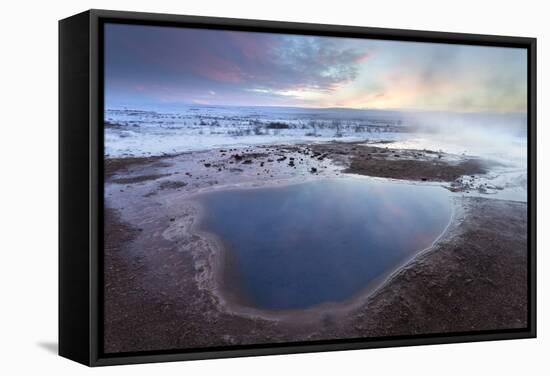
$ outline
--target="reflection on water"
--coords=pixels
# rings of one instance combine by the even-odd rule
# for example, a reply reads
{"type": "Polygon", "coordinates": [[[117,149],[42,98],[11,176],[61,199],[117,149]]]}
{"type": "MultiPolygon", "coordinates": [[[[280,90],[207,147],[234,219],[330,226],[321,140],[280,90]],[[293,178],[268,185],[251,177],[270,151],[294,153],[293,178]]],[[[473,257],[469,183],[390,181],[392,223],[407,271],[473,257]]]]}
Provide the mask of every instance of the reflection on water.
{"type": "Polygon", "coordinates": [[[225,288],[244,297],[249,304],[262,309],[292,309],[309,307],[320,303],[344,300],[359,292],[377,277],[382,276],[416,252],[429,246],[444,230],[451,216],[451,207],[448,193],[442,187],[403,184],[381,181],[354,179],[332,179],[274,188],[220,191],[203,195],[200,199],[206,213],[201,229],[217,234],[226,246],[231,259],[232,279],[225,288]]]}

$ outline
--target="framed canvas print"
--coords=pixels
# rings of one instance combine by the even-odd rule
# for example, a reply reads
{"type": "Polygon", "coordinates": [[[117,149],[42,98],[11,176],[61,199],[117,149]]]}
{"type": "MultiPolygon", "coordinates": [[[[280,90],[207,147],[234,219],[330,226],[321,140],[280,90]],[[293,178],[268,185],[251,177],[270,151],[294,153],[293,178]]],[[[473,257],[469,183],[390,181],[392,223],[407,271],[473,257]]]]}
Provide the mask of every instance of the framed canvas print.
{"type": "Polygon", "coordinates": [[[60,21],[60,143],[59,354],[90,366],[102,365],[535,337],[535,211],[536,39],[525,38],[91,10],[60,21]]]}

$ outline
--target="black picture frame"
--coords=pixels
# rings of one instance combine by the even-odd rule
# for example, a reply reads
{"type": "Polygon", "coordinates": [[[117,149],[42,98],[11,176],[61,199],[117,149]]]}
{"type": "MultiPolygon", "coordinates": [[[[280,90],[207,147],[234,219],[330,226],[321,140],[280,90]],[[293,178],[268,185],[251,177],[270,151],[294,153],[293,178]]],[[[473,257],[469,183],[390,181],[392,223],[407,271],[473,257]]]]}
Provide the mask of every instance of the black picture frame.
{"type": "Polygon", "coordinates": [[[343,26],[175,15],[97,10],[90,10],[59,21],[59,355],[90,366],[248,356],[436,344],[527,338],[536,338],[536,39],[532,38],[343,26]],[[117,23],[178,26],[199,28],[381,39],[391,40],[526,48],[528,57],[528,264],[529,287],[528,306],[529,312],[528,327],[524,329],[361,339],[226,347],[201,349],[111,354],[102,354],[102,312],[103,166],[103,70],[102,25],[106,22],[117,23]]]}

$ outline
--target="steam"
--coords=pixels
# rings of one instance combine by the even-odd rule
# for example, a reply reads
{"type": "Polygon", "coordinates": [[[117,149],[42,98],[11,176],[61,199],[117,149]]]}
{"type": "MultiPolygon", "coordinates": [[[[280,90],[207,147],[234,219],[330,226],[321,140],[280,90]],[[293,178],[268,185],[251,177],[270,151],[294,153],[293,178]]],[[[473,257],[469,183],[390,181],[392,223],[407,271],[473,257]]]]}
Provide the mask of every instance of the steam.
{"type": "Polygon", "coordinates": [[[505,114],[485,113],[403,113],[403,123],[409,126],[414,131],[402,141],[392,144],[397,148],[423,149],[446,152],[451,154],[482,158],[492,163],[488,172],[471,180],[475,187],[482,187],[484,191],[492,193],[494,198],[521,201],[527,201],[527,116],[523,113],[509,113],[505,114]]]}
{"type": "Polygon", "coordinates": [[[527,118],[525,113],[454,113],[446,112],[428,113],[416,112],[403,115],[405,123],[413,128],[417,136],[410,142],[418,142],[422,148],[447,152],[457,154],[462,154],[487,158],[506,164],[526,167],[527,157],[527,118]]]}

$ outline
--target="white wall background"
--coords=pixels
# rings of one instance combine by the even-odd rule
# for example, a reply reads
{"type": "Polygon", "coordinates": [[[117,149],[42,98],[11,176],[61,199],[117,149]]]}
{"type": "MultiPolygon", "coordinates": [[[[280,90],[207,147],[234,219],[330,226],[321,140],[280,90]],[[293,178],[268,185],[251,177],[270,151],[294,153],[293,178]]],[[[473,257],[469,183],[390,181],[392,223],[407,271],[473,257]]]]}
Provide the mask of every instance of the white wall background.
{"type": "Polygon", "coordinates": [[[545,1],[466,0],[454,1],[402,0],[354,1],[350,0],[316,1],[281,0],[264,1],[226,0],[167,1],[163,0],[117,0],[34,2],[20,0],[3,2],[0,39],[1,63],[0,90],[2,94],[0,113],[0,308],[0,375],[31,374],[103,374],[138,375],[151,373],[197,375],[284,375],[305,374],[328,375],[378,374],[437,375],[498,375],[543,374],[542,369],[550,370],[550,334],[548,296],[550,285],[549,257],[545,254],[549,244],[549,197],[543,193],[548,187],[549,146],[546,105],[550,105],[547,91],[550,65],[550,26],[545,1]],[[54,355],[57,337],[57,20],[90,8],[98,8],[320,23],[538,37],[539,177],[539,248],[539,339],[527,340],[354,351],[133,366],[90,369],[54,355]]]}

